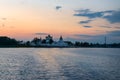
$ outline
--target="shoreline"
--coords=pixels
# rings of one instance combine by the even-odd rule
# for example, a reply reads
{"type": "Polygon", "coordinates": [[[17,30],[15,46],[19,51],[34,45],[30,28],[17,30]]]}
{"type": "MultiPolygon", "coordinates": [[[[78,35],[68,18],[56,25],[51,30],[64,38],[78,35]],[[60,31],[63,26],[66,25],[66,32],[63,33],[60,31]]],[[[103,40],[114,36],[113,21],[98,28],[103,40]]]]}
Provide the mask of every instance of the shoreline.
{"type": "Polygon", "coordinates": [[[1,48],[120,48],[120,47],[0,47],[1,48]]]}

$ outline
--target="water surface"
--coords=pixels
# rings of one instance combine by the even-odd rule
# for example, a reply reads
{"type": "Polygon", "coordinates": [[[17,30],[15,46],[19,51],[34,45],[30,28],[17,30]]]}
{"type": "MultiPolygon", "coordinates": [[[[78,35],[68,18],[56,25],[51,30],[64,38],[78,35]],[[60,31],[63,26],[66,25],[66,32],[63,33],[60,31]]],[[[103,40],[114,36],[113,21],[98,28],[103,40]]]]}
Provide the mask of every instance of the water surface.
{"type": "Polygon", "coordinates": [[[110,48],[76,48],[78,49],[72,48],[66,48],[68,49],[62,48],[19,48],[0,48],[0,80],[120,80],[120,49],[110,48]]]}

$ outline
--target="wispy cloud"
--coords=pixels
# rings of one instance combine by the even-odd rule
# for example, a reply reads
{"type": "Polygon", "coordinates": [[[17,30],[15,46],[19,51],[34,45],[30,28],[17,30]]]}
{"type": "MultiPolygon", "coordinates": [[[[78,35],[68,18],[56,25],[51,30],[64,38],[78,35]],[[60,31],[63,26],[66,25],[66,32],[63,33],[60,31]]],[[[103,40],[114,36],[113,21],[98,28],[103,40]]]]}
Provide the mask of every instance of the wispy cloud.
{"type": "Polygon", "coordinates": [[[101,26],[99,27],[107,28],[111,28],[113,27],[107,26],[101,26]]]}
{"type": "Polygon", "coordinates": [[[107,35],[112,36],[119,37],[120,39],[120,30],[116,30],[114,31],[107,31],[107,35]]]}
{"type": "Polygon", "coordinates": [[[35,35],[48,35],[48,33],[35,33],[35,35]]]}
{"type": "MultiPolygon", "coordinates": [[[[80,16],[89,18],[90,20],[96,18],[101,18],[105,19],[111,23],[119,23],[120,21],[120,10],[110,10],[104,11],[94,12],[89,9],[84,9],[86,10],[78,10],[74,11],[77,12],[73,15],[76,16],[80,16]]],[[[89,20],[88,21],[89,23],[89,20]]]]}
{"type": "Polygon", "coordinates": [[[56,6],[55,9],[58,10],[62,8],[62,6],[56,6]]]}
{"type": "Polygon", "coordinates": [[[99,43],[103,43],[104,41],[104,39],[105,35],[96,35],[84,34],[74,34],[73,36],[77,37],[75,39],[77,38],[77,40],[82,42],[86,42],[99,43]]]}
{"type": "Polygon", "coordinates": [[[102,17],[103,16],[103,12],[92,12],[89,10],[85,11],[87,10],[84,11],[83,9],[81,13],[80,11],[82,10],[78,10],[77,13],[74,14],[74,16],[80,16],[87,17],[92,19],[93,18],[102,17]]]}
{"type": "Polygon", "coordinates": [[[104,39],[106,35],[107,39],[107,42],[110,43],[118,42],[119,44],[120,40],[120,30],[117,30],[113,31],[107,31],[106,33],[102,34],[95,35],[87,34],[74,34],[73,36],[77,37],[78,38],[83,41],[96,42],[104,43],[104,39]]]}
{"type": "Polygon", "coordinates": [[[73,36],[82,37],[94,37],[96,36],[84,34],[76,34],[73,36]]]}
{"type": "Polygon", "coordinates": [[[118,27],[118,26],[114,28],[119,29],[120,29],[120,26],[118,27]]]}
{"type": "Polygon", "coordinates": [[[1,20],[7,20],[7,18],[1,18],[1,20]]]}
{"type": "Polygon", "coordinates": [[[111,23],[119,23],[120,21],[120,11],[113,11],[112,15],[108,15],[103,17],[106,19],[111,23]]]}
{"type": "Polygon", "coordinates": [[[4,18],[0,18],[0,19],[2,23],[1,22],[1,27],[5,27],[5,23],[7,19],[8,18],[2,17],[4,18]]]}
{"type": "Polygon", "coordinates": [[[92,28],[92,26],[84,26],[82,27],[88,28],[92,28]]]}
{"type": "Polygon", "coordinates": [[[104,34],[95,35],[85,34],[74,34],[74,36],[86,38],[96,38],[100,37],[98,38],[106,36],[116,37],[120,39],[120,30],[116,30],[114,31],[108,31],[104,34]]]}
{"type": "Polygon", "coordinates": [[[93,20],[88,20],[84,21],[80,21],[80,24],[86,24],[91,22],[93,20]]]}

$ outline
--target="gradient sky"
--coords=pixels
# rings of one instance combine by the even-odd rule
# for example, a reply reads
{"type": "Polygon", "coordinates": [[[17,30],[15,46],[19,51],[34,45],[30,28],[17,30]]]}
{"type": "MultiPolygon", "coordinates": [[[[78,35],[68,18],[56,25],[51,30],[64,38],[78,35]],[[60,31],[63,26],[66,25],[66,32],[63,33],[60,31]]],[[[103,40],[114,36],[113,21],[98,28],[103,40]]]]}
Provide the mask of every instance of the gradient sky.
{"type": "Polygon", "coordinates": [[[120,0],[0,0],[0,36],[7,36],[18,39],[19,40],[30,40],[34,37],[39,37],[39,36],[43,37],[47,35],[45,34],[50,34],[54,36],[54,39],[58,38],[61,34],[63,36],[65,40],[80,41],[96,42],[103,43],[104,41],[104,37],[107,36],[107,42],[109,43],[120,42],[120,5],[119,7],[120,0]]]}

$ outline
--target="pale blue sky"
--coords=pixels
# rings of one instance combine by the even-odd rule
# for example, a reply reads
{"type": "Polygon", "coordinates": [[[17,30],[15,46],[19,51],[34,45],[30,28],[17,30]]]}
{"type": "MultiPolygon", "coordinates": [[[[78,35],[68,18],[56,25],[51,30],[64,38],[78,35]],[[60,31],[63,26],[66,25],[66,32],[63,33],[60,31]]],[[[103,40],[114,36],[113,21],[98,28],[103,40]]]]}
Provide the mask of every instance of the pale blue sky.
{"type": "Polygon", "coordinates": [[[58,5],[63,5],[65,7],[74,9],[81,8],[88,8],[97,10],[112,9],[119,9],[120,7],[119,5],[120,1],[120,0],[0,0],[0,5],[5,5],[9,7],[10,6],[15,6],[13,7],[17,6],[15,7],[23,5],[26,7],[29,5],[33,6],[34,8],[34,6],[41,7],[50,7],[58,5]]]}

